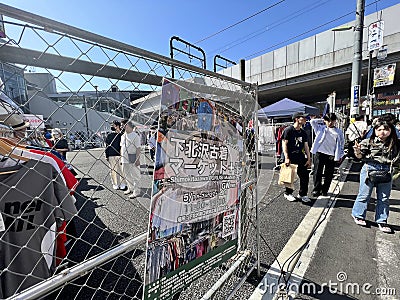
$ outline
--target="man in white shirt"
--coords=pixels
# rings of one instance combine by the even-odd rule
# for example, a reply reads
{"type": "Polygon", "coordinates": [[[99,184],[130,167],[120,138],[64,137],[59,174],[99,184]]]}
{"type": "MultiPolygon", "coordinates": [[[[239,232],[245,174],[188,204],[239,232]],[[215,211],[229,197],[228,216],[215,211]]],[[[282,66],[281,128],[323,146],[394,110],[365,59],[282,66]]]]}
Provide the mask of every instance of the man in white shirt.
{"type": "Polygon", "coordinates": [[[341,161],[344,155],[344,136],[342,130],[335,127],[337,118],[334,113],[328,113],[323,118],[323,120],[319,119],[312,119],[310,122],[315,134],[315,139],[311,151],[314,155],[314,170],[313,175],[314,187],[312,195],[315,197],[322,195],[326,196],[333,178],[335,163],[341,161]],[[323,185],[322,183],[322,179],[323,173],[325,177],[323,185]]]}
{"type": "Polygon", "coordinates": [[[127,182],[128,190],[123,193],[129,195],[130,193],[129,198],[136,198],[139,194],[138,182],[141,176],[140,169],[140,162],[141,146],[140,137],[138,133],[134,130],[135,127],[131,121],[126,121],[124,126],[125,131],[121,138],[121,153],[122,171],[127,182]]]}

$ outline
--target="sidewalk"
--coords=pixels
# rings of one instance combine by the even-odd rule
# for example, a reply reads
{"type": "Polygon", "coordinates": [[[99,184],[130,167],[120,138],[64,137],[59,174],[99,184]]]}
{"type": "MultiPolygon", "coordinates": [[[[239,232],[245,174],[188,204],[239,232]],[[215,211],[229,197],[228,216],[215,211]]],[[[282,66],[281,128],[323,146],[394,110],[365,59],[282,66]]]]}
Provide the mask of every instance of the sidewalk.
{"type": "Polygon", "coordinates": [[[331,186],[331,197],[319,197],[287,244],[278,257],[253,294],[249,299],[400,299],[400,190],[392,190],[389,223],[394,230],[394,234],[386,234],[379,231],[374,221],[375,201],[375,193],[368,208],[367,218],[368,222],[366,229],[355,224],[351,216],[351,210],[358,191],[361,164],[357,163],[351,164],[347,159],[340,170],[342,175],[331,186]],[[286,263],[283,269],[289,272],[285,275],[290,298],[278,297],[275,293],[280,285],[284,285],[285,280],[280,272],[282,264],[289,260],[291,264],[286,263]],[[306,246],[296,256],[296,252],[304,243],[306,246]]]}

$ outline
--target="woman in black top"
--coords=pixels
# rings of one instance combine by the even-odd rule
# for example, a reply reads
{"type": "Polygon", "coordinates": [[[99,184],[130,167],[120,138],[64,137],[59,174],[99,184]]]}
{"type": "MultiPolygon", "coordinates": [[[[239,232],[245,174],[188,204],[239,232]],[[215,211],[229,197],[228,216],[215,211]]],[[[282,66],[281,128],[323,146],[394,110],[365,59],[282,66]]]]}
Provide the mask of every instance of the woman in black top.
{"type": "Polygon", "coordinates": [[[52,136],[53,148],[58,152],[59,152],[63,159],[64,160],[66,160],[66,154],[69,150],[68,147],[68,143],[66,139],[64,138],[62,133],[60,129],[59,128],[56,128],[52,129],[52,136]]]}

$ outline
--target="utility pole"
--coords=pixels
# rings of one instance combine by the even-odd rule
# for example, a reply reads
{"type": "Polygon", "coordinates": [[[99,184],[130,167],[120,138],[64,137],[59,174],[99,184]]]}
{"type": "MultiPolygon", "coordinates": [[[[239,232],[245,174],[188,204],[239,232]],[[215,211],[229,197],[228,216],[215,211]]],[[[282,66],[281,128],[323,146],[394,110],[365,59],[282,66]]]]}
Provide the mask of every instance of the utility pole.
{"type": "Polygon", "coordinates": [[[360,94],[361,80],[362,54],[363,35],[364,21],[365,0],[357,0],[356,16],[354,32],[354,55],[352,65],[351,91],[351,99],[350,116],[352,116],[359,113],[360,94]]]}

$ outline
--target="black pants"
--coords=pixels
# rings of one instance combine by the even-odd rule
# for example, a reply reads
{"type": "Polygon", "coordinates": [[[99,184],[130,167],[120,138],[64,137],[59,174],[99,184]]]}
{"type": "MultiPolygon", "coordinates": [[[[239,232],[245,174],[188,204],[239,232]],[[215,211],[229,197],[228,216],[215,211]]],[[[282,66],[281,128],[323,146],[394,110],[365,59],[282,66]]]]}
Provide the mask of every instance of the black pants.
{"type": "MultiPolygon", "coordinates": [[[[299,196],[306,196],[308,192],[309,176],[309,171],[305,165],[306,161],[299,162],[291,161],[292,164],[296,164],[298,165],[297,170],[297,175],[299,176],[300,182],[299,196]]],[[[287,187],[285,193],[288,194],[292,194],[294,190],[287,187]]]]}
{"type": "Polygon", "coordinates": [[[334,157],[323,153],[318,152],[315,154],[313,178],[314,182],[314,187],[313,191],[318,192],[327,193],[333,178],[334,171],[335,165],[334,157]],[[323,174],[325,178],[322,185],[322,178],[323,174]]]}
{"type": "Polygon", "coordinates": [[[153,148],[151,148],[149,152],[150,152],[151,161],[152,159],[154,162],[155,155],[155,147],[153,148]]]}
{"type": "Polygon", "coordinates": [[[348,150],[347,155],[349,158],[353,158],[355,157],[354,152],[354,148],[352,147],[356,144],[355,143],[354,141],[348,141],[348,150]]]}

